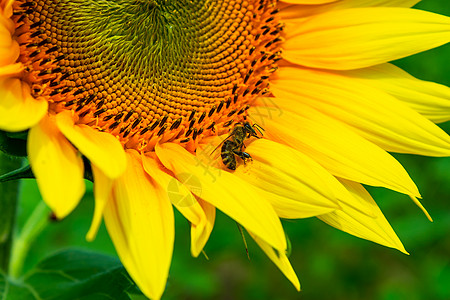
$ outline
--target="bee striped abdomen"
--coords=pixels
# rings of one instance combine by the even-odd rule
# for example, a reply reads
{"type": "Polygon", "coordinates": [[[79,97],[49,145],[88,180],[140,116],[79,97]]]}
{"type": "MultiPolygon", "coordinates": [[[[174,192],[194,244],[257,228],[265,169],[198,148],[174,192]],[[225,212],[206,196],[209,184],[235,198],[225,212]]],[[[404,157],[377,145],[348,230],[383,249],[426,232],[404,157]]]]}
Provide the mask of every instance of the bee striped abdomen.
{"type": "Polygon", "coordinates": [[[234,170],[236,170],[236,160],[234,152],[237,146],[235,142],[228,140],[223,143],[221,150],[221,156],[223,164],[229,169],[234,170]]]}

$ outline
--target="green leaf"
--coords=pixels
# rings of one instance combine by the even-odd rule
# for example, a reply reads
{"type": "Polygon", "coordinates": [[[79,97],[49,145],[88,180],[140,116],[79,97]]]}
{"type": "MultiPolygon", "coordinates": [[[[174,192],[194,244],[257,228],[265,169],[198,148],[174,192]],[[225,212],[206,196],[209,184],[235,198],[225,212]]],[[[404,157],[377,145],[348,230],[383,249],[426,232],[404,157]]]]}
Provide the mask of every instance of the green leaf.
{"type": "Polygon", "coordinates": [[[21,139],[26,141],[28,137],[28,130],[23,130],[25,131],[15,132],[8,132],[3,131],[1,132],[5,132],[8,137],[16,139],[21,139]]]}
{"type": "Polygon", "coordinates": [[[0,299],[9,300],[21,299],[52,300],[70,300],[75,299],[90,300],[105,299],[130,300],[128,293],[139,293],[138,288],[129,277],[126,271],[118,259],[105,255],[84,250],[72,249],[68,249],[57,253],[45,259],[38,264],[35,269],[26,274],[20,283],[14,283],[3,276],[0,280],[0,299]],[[10,291],[14,289],[14,294],[10,291]]]}
{"type": "Polygon", "coordinates": [[[26,138],[26,133],[22,132],[13,134],[0,130],[0,151],[13,156],[27,156],[26,138]]]}
{"type": "MultiPolygon", "coordinates": [[[[12,234],[14,227],[19,191],[19,181],[3,183],[0,182],[0,255],[0,271],[6,272],[8,268],[12,242],[12,234]]],[[[13,170],[21,166],[22,162],[22,159],[17,159],[0,152],[0,174],[13,170]]]]}
{"type": "Polygon", "coordinates": [[[30,166],[31,165],[27,165],[17,169],[5,174],[0,174],[0,182],[7,182],[12,180],[16,180],[26,178],[35,178],[30,166]]]}
{"type": "Polygon", "coordinates": [[[32,289],[23,285],[24,284],[14,282],[9,279],[4,273],[0,273],[0,299],[9,300],[13,300],[36,299],[40,299],[34,295],[32,289]]]}

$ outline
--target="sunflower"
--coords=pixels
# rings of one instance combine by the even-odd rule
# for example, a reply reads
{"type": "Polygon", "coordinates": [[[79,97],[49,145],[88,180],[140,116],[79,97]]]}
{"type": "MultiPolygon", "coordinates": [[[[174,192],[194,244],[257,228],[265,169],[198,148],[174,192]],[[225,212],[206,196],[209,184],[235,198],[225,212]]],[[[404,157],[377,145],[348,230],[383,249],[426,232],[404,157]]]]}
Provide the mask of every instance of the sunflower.
{"type": "Polygon", "coordinates": [[[146,296],[156,300],[162,296],[169,272],[174,240],[174,206],[191,223],[191,255],[200,254],[213,228],[216,207],[242,225],[297,289],[301,286],[286,256],[287,243],[280,219],[317,217],[331,225],[356,236],[407,252],[376,204],[362,184],[383,187],[408,195],[420,206],[418,189],[405,170],[388,152],[409,153],[432,156],[450,156],[450,137],[433,123],[450,120],[449,91],[447,87],[417,79],[388,62],[450,42],[450,18],[410,8],[419,0],[259,0],[195,0],[191,1],[139,0],[1,0],[0,113],[0,129],[12,132],[28,130],[27,149],[30,163],[43,198],[58,218],[64,218],[76,207],[85,191],[83,178],[86,166],[92,169],[94,181],[95,211],[87,239],[93,240],[103,218],[122,263],[146,296]]]}

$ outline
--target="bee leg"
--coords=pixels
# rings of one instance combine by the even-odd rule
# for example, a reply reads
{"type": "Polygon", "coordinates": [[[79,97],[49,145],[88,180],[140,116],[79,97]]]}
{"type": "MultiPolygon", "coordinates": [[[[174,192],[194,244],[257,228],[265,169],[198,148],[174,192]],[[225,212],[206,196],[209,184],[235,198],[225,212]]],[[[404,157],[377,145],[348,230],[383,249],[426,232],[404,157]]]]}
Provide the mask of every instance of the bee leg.
{"type": "Polygon", "coordinates": [[[252,161],[252,158],[250,154],[246,152],[242,151],[233,151],[233,153],[240,157],[243,161],[245,165],[247,161],[252,161]]]}

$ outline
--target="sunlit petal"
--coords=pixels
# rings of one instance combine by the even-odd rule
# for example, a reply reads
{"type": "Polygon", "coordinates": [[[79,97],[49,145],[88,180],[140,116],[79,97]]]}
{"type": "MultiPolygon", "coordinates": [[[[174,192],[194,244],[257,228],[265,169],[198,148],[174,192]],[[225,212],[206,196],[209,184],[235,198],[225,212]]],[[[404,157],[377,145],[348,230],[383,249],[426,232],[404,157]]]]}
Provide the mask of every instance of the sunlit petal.
{"type": "Polygon", "coordinates": [[[2,16],[6,18],[10,18],[13,12],[12,6],[14,2],[14,0],[2,0],[0,4],[0,12],[2,16]]]}
{"type": "Polygon", "coordinates": [[[45,98],[33,98],[30,94],[30,87],[16,78],[5,78],[0,78],[0,129],[10,131],[20,131],[25,130],[35,125],[42,119],[47,112],[48,104],[45,98]]]}
{"type": "Polygon", "coordinates": [[[275,264],[280,270],[291,282],[298,291],[300,291],[300,284],[296,274],[291,265],[285,253],[277,251],[268,244],[262,239],[255,235],[249,232],[252,237],[259,246],[265,253],[275,264]]]}
{"type": "Polygon", "coordinates": [[[322,220],[332,226],[361,238],[369,240],[388,247],[395,248],[402,252],[407,253],[401,242],[377,205],[368,192],[360,184],[347,180],[341,179],[342,184],[352,193],[355,198],[359,198],[361,202],[365,202],[372,207],[376,215],[374,218],[368,217],[343,204],[342,210],[337,211],[318,217],[322,220]]]}
{"type": "Polygon", "coordinates": [[[107,176],[98,168],[93,164],[91,164],[94,180],[94,190],[95,206],[94,215],[92,221],[91,226],[86,236],[86,240],[90,241],[94,240],[100,226],[104,210],[107,203],[111,199],[111,195],[113,183],[113,180],[107,176]]]}
{"type": "Polygon", "coordinates": [[[24,67],[22,63],[14,63],[16,64],[11,64],[4,66],[0,67],[0,78],[3,77],[12,77],[20,74],[24,69],[24,67]]]}
{"type": "MultiPolygon", "coordinates": [[[[391,156],[380,148],[361,137],[339,122],[319,112],[305,106],[301,114],[297,115],[285,110],[280,118],[265,119],[265,134],[271,139],[288,145],[308,155],[334,175],[370,185],[385,187],[402,193],[420,196],[417,188],[401,165],[391,156]]],[[[277,103],[282,103],[283,98],[277,98],[277,103]]],[[[250,114],[259,110],[251,108],[250,114]]]]}
{"type": "Polygon", "coordinates": [[[71,212],[78,204],[85,191],[85,186],[83,178],[83,173],[84,169],[82,160],[80,155],[59,131],[56,126],[53,120],[48,117],[44,117],[39,124],[31,128],[28,138],[28,151],[30,163],[41,193],[44,200],[53,211],[58,218],[63,218],[71,212]]]}
{"type": "Polygon", "coordinates": [[[253,189],[249,184],[236,176],[207,164],[212,162],[199,161],[199,158],[194,156],[178,145],[170,143],[167,143],[156,146],[156,152],[163,165],[173,172],[178,179],[183,176],[190,176],[198,179],[202,186],[188,186],[192,193],[213,205],[262,238],[275,248],[284,251],[286,248],[286,242],[281,224],[275,212],[270,204],[258,195],[257,190],[253,189]]]}
{"type": "MultiPolygon", "coordinates": [[[[321,5],[292,5],[294,4],[286,5],[280,5],[280,10],[279,14],[282,20],[284,20],[304,18],[323,13],[328,11],[344,9],[348,8],[377,7],[377,6],[384,7],[411,7],[421,1],[419,0],[340,0],[338,1],[333,1],[333,2],[321,5]]],[[[287,3],[290,1],[282,1],[287,3]]]]}
{"type": "Polygon", "coordinates": [[[404,8],[372,7],[336,10],[314,16],[305,21],[301,18],[298,25],[292,19],[286,25],[286,41],[283,45],[284,50],[283,57],[289,61],[306,66],[318,68],[344,70],[367,67],[397,59],[430,49],[444,44],[450,41],[450,18],[428,12],[404,8]]]}
{"type": "Polygon", "coordinates": [[[6,66],[10,64],[14,64],[17,60],[19,56],[20,52],[19,45],[11,36],[14,28],[14,22],[0,15],[0,66],[6,66]]]}
{"type": "Polygon", "coordinates": [[[65,136],[94,164],[104,172],[104,174],[111,178],[116,178],[124,172],[126,163],[125,153],[121,144],[114,136],[108,133],[100,132],[86,125],[75,125],[71,114],[68,110],[60,113],[56,116],[56,120],[58,127],[65,136]]]}
{"type": "Polygon", "coordinates": [[[279,70],[278,79],[273,82],[273,91],[276,96],[295,100],[295,104],[290,103],[288,107],[284,106],[284,108],[301,114],[305,106],[310,106],[352,127],[357,133],[385,149],[389,151],[434,156],[450,156],[450,137],[436,125],[392,96],[371,86],[360,83],[350,78],[316,70],[286,67],[279,70]]]}
{"type": "Polygon", "coordinates": [[[339,0],[284,0],[282,1],[286,3],[299,4],[316,5],[321,4],[335,2],[339,0]]]}
{"type": "Polygon", "coordinates": [[[391,64],[384,64],[358,70],[345,71],[338,74],[350,77],[355,80],[381,90],[393,96],[425,117],[436,123],[450,120],[450,88],[436,83],[417,79],[401,69],[391,64]]]}
{"type": "Polygon", "coordinates": [[[280,144],[264,139],[253,141],[246,149],[251,154],[253,159],[246,168],[240,166],[234,174],[238,176],[250,184],[252,184],[268,192],[281,196],[275,199],[266,196],[271,203],[278,215],[283,218],[305,218],[318,215],[326,212],[330,212],[339,207],[337,198],[340,193],[339,184],[335,178],[318,164],[308,157],[295,150],[280,144]]]}
{"type": "Polygon", "coordinates": [[[201,220],[202,221],[199,225],[191,224],[191,252],[194,257],[197,257],[202,251],[205,245],[208,240],[214,225],[216,213],[216,208],[210,203],[198,198],[197,200],[204,212],[206,218],[201,220]]]}
{"type": "Polygon", "coordinates": [[[166,188],[168,197],[171,202],[183,215],[191,224],[191,251],[193,256],[198,256],[201,252],[208,239],[214,225],[215,213],[215,209],[213,206],[198,199],[191,193],[187,187],[172,176],[161,170],[164,168],[153,157],[143,155],[142,158],[144,169],[149,176],[159,184],[162,188],[166,188]]]}
{"type": "Polygon", "coordinates": [[[279,197],[276,202],[268,195],[264,195],[272,204],[280,217],[285,218],[304,218],[316,215],[321,210],[330,210],[340,209],[339,203],[343,202],[362,213],[373,217],[372,208],[355,198],[344,188],[340,182],[318,163],[303,153],[287,146],[264,139],[253,141],[246,149],[252,154],[253,160],[248,169],[238,168],[235,173],[250,183],[264,190],[285,197],[279,197]]]}
{"type": "Polygon", "coordinates": [[[113,200],[107,202],[105,210],[105,221],[109,233],[113,241],[119,256],[130,275],[134,279],[146,296],[152,299],[159,299],[165,288],[172,256],[174,237],[174,219],[172,206],[167,196],[167,192],[144,171],[140,157],[137,152],[129,151],[127,155],[127,168],[121,177],[117,179],[113,189],[113,200]]]}

